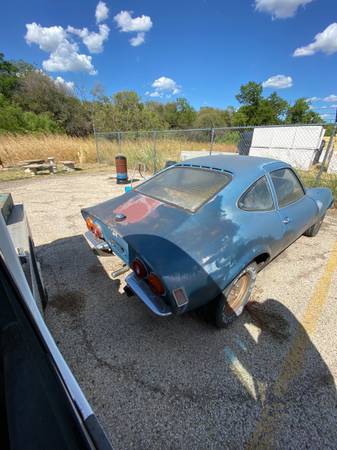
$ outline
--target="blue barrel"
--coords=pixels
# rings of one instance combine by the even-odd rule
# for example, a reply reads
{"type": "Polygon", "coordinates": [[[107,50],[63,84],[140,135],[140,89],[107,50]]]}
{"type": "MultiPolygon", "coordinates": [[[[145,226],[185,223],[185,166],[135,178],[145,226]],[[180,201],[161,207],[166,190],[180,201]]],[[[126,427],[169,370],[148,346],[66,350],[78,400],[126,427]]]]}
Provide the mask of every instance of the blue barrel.
{"type": "Polygon", "coordinates": [[[117,184],[124,184],[128,183],[127,163],[127,159],[125,156],[121,155],[117,155],[115,159],[117,184]]]}

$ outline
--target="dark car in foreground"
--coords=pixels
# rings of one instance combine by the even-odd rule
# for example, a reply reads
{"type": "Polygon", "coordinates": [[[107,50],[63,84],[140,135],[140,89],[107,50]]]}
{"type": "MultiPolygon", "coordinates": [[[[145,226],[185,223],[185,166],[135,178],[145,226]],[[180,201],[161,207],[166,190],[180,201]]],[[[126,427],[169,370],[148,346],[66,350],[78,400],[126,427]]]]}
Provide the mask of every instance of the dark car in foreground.
{"type": "Polygon", "coordinates": [[[45,291],[35,255],[35,251],[23,205],[14,205],[7,197],[2,203],[0,215],[0,419],[0,449],[5,450],[88,449],[111,450],[111,446],[85,397],[57,347],[43,319],[41,308],[46,305],[45,291]]]}
{"type": "Polygon", "coordinates": [[[313,236],[318,232],[327,210],[334,203],[330,189],[320,188],[306,189],[290,165],[283,162],[265,158],[234,155],[217,155],[192,159],[178,163],[160,172],[125,194],[92,207],[83,209],[82,214],[90,231],[91,237],[95,235],[98,248],[108,250],[119,256],[126,266],[133,269],[126,279],[128,293],[133,292],[157,315],[164,316],[179,314],[207,305],[219,327],[224,327],[240,314],[248,301],[253,288],[257,272],[302,235],[313,236]]]}

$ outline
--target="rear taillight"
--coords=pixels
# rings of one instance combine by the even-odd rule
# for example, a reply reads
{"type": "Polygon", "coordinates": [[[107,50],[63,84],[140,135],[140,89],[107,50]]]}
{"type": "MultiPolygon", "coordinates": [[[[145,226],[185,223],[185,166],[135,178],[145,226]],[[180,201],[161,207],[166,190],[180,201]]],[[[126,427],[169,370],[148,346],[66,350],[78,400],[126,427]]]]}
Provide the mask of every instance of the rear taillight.
{"type": "Polygon", "coordinates": [[[143,262],[139,259],[135,259],[132,264],[131,267],[132,269],[139,278],[145,278],[147,274],[147,270],[143,262]]]}
{"type": "Polygon", "coordinates": [[[149,273],[144,263],[138,258],[136,258],[131,265],[131,269],[133,270],[137,277],[144,279],[148,284],[152,290],[156,295],[161,296],[165,294],[165,288],[162,282],[158,276],[153,273],[149,273]]]}
{"type": "Polygon", "coordinates": [[[101,239],[103,238],[103,234],[101,229],[99,225],[95,224],[94,225],[93,234],[94,232],[95,236],[101,239]]]}
{"type": "Polygon", "coordinates": [[[91,217],[89,217],[86,219],[86,223],[88,230],[93,231],[93,227],[94,225],[93,221],[91,217]]]}
{"type": "Polygon", "coordinates": [[[88,217],[86,220],[86,224],[88,229],[97,237],[101,239],[103,239],[103,234],[100,226],[94,223],[91,217],[88,217]]]}
{"type": "Polygon", "coordinates": [[[150,273],[147,278],[147,281],[153,291],[156,295],[161,296],[165,294],[165,288],[162,282],[158,276],[153,273],[150,273]]]}

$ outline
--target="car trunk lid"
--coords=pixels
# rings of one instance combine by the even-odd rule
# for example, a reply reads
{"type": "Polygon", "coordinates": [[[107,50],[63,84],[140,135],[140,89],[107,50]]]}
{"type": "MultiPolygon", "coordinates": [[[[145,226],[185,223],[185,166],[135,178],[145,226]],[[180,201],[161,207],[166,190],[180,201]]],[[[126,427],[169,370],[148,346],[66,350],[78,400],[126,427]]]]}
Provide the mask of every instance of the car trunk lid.
{"type": "Polygon", "coordinates": [[[189,218],[193,214],[183,209],[167,204],[151,197],[146,196],[135,191],[131,191],[117,198],[115,198],[91,207],[82,209],[82,214],[85,219],[89,216],[99,223],[103,232],[104,238],[111,246],[113,251],[125,261],[128,265],[134,254],[142,252],[143,249],[138,248],[142,240],[139,236],[146,235],[153,235],[167,239],[171,234],[189,218]],[[123,245],[126,241],[127,246],[123,245]],[[117,248],[113,247],[117,244],[117,248]],[[132,248],[128,248],[131,244],[132,248]]]}

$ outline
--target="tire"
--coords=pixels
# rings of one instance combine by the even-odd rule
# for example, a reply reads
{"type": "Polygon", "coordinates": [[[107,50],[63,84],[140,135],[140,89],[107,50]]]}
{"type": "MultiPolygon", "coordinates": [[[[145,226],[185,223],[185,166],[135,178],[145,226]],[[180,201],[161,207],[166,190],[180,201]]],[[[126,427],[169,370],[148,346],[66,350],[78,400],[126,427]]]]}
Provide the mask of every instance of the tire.
{"type": "Polygon", "coordinates": [[[319,231],[325,216],[322,217],[303,234],[308,237],[313,237],[317,235],[319,231]]]}
{"type": "Polygon", "coordinates": [[[252,291],[254,287],[257,273],[257,265],[255,262],[250,264],[244,269],[239,274],[224,290],[223,292],[215,302],[214,307],[214,315],[215,323],[218,328],[225,328],[229,326],[243,311],[250,298],[252,291]]]}

